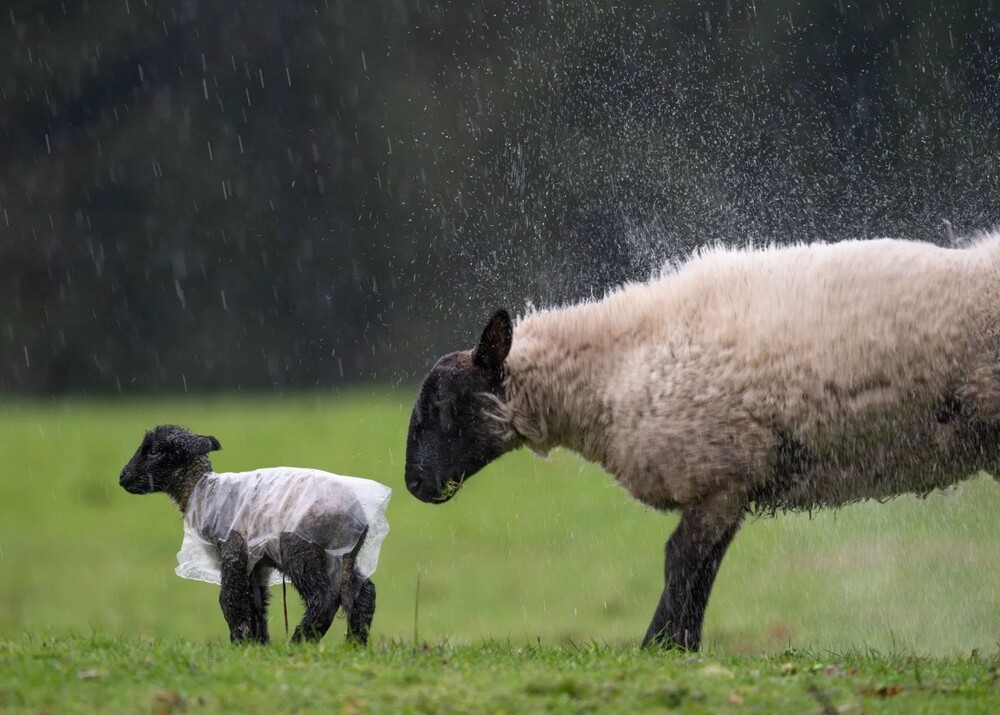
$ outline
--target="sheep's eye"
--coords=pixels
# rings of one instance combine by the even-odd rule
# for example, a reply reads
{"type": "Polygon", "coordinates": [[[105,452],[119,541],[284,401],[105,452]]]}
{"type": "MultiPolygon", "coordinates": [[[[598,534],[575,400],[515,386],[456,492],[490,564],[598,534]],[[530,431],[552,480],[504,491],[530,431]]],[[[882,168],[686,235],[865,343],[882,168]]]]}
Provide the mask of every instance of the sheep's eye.
{"type": "Polygon", "coordinates": [[[162,454],[159,448],[151,448],[147,454],[151,457],[158,457],[162,454]]]}
{"type": "Polygon", "coordinates": [[[447,414],[454,414],[456,410],[456,401],[452,398],[445,398],[441,399],[435,399],[431,401],[433,408],[440,413],[447,414]]]}
{"type": "Polygon", "coordinates": [[[437,421],[443,431],[449,433],[453,431],[458,413],[456,400],[452,399],[439,401],[436,405],[437,416],[437,421]]]}

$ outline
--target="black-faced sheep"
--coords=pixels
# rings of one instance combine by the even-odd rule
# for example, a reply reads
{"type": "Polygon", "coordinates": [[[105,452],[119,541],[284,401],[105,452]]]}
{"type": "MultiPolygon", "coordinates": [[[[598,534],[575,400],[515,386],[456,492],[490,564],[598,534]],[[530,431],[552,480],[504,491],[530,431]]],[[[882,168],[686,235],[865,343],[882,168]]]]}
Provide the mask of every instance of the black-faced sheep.
{"type": "Polygon", "coordinates": [[[425,378],[410,419],[405,470],[407,489],[424,502],[445,502],[469,476],[505,452],[526,445],[541,453],[560,445],[602,465],[639,501],[661,510],[680,509],[681,521],[666,545],[665,587],[643,643],[698,649],[708,597],[720,562],[746,513],[814,508],[939,489],[985,470],[997,475],[1000,471],[1000,233],[955,249],[893,239],[754,250],[709,249],[651,282],[626,285],[601,300],[553,310],[531,311],[514,326],[504,310],[492,316],[476,348],[443,356],[425,378]]]}
{"type": "Polygon", "coordinates": [[[286,575],[304,600],[305,612],[292,641],[319,640],[326,633],[341,605],[348,618],[348,639],[365,645],[375,609],[375,586],[368,576],[374,571],[381,542],[388,529],[383,513],[392,491],[378,483],[314,470],[282,467],[239,473],[214,473],[207,454],[222,447],[214,437],[197,435],[170,424],[150,430],[120,476],[120,485],[134,495],[163,491],[173,499],[184,515],[184,536],[177,573],[182,576],[221,584],[220,603],[233,641],[269,642],[267,619],[268,584],[281,583],[277,570],[286,575]]]}

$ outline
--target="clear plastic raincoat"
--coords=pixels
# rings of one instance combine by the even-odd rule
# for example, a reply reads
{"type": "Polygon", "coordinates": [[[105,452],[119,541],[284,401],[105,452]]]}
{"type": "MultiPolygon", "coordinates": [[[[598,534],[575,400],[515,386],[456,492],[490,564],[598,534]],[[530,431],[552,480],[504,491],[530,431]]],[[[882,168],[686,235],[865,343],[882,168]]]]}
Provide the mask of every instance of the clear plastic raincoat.
{"type": "MultiPolygon", "coordinates": [[[[368,530],[356,559],[356,569],[367,578],[375,571],[382,542],[389,530],[385,514],[392,490],[376,481],[338,475],[313,469],[278,467],[237,473],[210,473],[199,482],[191,493],[184,519],[184,538],[178,556],[177,576],[221,584],[219,544],[235,531],[245,536],[249,553],[248,570],[252,571],[265,555],[280,568],[282,535],[292,534],[326,549],[331,580],[337,581],[342,556],[354,550],[367,525],[368,530]]],[[[271,569],[266,578],[271,585],[281,583],[281,572],[271,569]]]]}

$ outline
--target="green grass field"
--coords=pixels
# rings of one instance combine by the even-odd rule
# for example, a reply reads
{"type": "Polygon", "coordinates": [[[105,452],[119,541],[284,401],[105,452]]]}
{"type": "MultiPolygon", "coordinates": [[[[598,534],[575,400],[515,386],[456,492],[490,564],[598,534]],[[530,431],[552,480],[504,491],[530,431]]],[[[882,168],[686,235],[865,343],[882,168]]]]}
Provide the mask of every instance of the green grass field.
{"type": "MultiPolygon", "coordinates": [[[[652,512],[632,501],[607,475],[564,452],[542,461],[527,453],[511,454],[473,478],[451,504],[430,507],[411,498],[401,483],[405,432],[412,393],[382,391],[332,395],[134,400],[4,401],[0,413],[0,679],[0,709],[63,709],[56,702],[127,710],[201,705],[212,709],[296,709],[308,702],[300,687],[335,708],[447,709],[480,699],[494,710],[579,709],[606,701],[623,711],[677,704],[706,709],[787,703],[793,711],[821,711],[827,693],[836,707],[1000,710],[992,662],[1000,635],[999,515],[1000,485],[982,476],[947,494],[751,522],[736,539],[719,574],[705,625],[708,655],[694,661],[684,654],[650,655],[636,650],[662,586],[662,547],[677,518],[652,512]],[[172,573],[181,537],[180,517],[164,495],[132,496],[117,487],[117,474],[149,426],[172,421],[218,436],[225,449],[213,457],[218,471],[291,464],[378,479],[394,488],[389,532],[377,572],[378,604],[371,652],[357,653],[340,646],[344,623],[338,619],[321,648],[230,648],[214,586],[179,579],[172,573]]],[[[271,629],[276,641],[283,640],[280,587],[272,594],[271,629]]],[[[293,622],[301,612],[290,588],[289,615],[293,622]]]]}

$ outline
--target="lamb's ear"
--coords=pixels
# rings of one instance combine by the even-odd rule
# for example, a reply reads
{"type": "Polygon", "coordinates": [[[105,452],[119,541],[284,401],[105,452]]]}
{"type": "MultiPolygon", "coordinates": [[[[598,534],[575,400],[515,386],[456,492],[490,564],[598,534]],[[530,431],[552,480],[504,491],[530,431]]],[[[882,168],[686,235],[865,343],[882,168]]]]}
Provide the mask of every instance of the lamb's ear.
{"type": "Polygon", "coordinates": [[[221,445],[214,436],[192,435],[191,449],[194,454],[203,455],[212,451],[221,450],[221,445]]]}
{"type": "Polygon", "coordinates": [[[212,451],[221,450],[221,445],[214,436],[196,435],[185,432],[175,436],[172,440],[177,448],[190,455],[204,455],[212,451]]]}
{"type": "Polygon", "coordinates": [[[494,314],[485,328],[478,344],[473,353],[473,360],[476,365],[498,373],[504,361],[510,352],[513,334],[513,326],[508,312],[504,309],[500,309],[494,314]]]}

